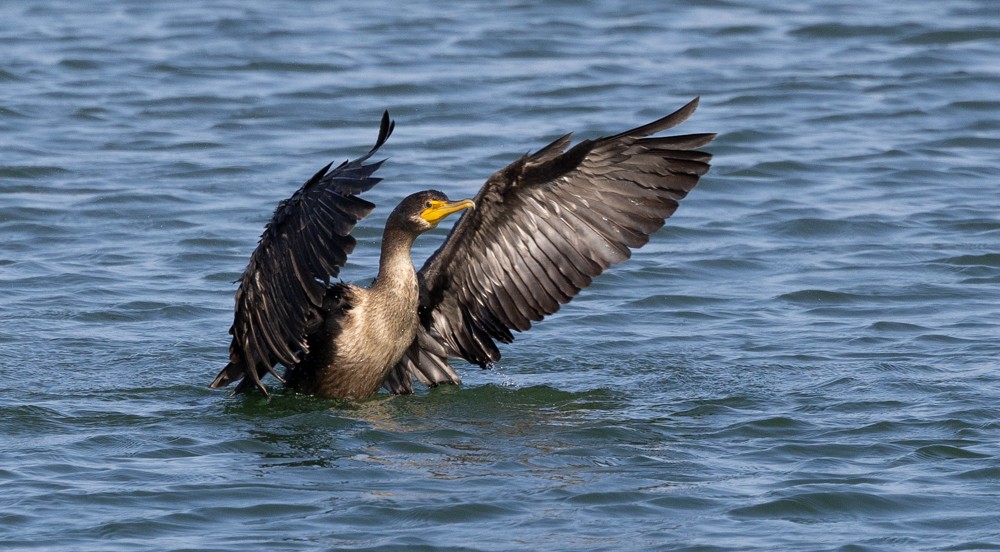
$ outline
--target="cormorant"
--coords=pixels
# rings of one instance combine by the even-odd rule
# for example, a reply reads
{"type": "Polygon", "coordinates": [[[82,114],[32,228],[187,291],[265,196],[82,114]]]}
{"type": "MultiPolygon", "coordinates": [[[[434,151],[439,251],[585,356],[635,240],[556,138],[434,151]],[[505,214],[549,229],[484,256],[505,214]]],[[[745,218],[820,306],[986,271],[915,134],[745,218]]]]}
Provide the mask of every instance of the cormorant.
{"type": "Polygon", "coordinates": [[[685,121],[697,108],[698,97],[671,115],[613,136],[583,141],[568,150],[570,133],[492,174],[473,200],[451,201],[440,191],[423,191],[408,196],[393,211],[385,224],[378,275],[368,288],[333,282],[356,243],[350,231],[375,205],[357,196],[381,180],[372,176],[383,162],[364,163],[383,145],[395,127],[385,111],[376,143],[366,155],[333,168],[329,163],[277,207],[241,277],[236,296],[229,361],[210,386],[217,389],[239,379],[235,393],[255,387],[268,394],[261,378],[269,373],[295,390],[327,397],[362,398],[375,394],[381,386],[393,393],[412,393],[414,377],[426,386],[461,382],[448,360],[457,357],[486,368],[501,357],[495,342],[512,343],[512,330],[523,331],[570,300],[608,267],[628,259],[632,248],[642,247],[709,169],[710,153],[697,150],[715,138],[714,133],[648,137],[685,121]],[[415,238],[452,213],[467,209],[439,249],[416,272],[409,253],[415,238]],[[279,362],[288,368],[283,379],[274,369],[279,362]]]}

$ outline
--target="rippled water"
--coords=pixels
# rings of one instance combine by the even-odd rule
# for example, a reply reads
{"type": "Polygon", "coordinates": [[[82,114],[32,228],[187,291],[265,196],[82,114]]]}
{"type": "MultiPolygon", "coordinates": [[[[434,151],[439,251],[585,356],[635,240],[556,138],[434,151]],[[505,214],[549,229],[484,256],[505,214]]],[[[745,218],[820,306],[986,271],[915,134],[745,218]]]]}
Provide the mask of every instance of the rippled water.
{"type": "MultiPolygon", "coordinates": [[[[1000,11],[993,0],[888,2],[830,1],[771,6],[746,0],[663,2],[334,3],[320,2],[77,2],[56,0],[0,4],[0,428],[0,549],[310,550],[344,548],[509,550],[963,550],[1000,548],[1000,79],[1000,11]],[[415,189],[434,186],[456,196],[471,195],[490,172],[568,130],[583,138],[616,132],[667,113],[698,94],[702,109],[681,130],[719,133],[714,169],[653,241],[554,316],[504,349],[504,366],[492,372],[461,365],[465,386],[346,404],[280,393],[272,400],[232,397],[205,388],[225,359],[235,280],[275,204],[323,164],[362,153],[375,137],[379,113],[388,107],[399,125],[385,150],[384,182],[368,195],[382,207],[356,231],[361,245],[342,275],[359,282],[374,274],[378,237],[389,205],[415,189]]],[[[420,260],[441,242],[441,230],[417,242],[420,260]]]]}

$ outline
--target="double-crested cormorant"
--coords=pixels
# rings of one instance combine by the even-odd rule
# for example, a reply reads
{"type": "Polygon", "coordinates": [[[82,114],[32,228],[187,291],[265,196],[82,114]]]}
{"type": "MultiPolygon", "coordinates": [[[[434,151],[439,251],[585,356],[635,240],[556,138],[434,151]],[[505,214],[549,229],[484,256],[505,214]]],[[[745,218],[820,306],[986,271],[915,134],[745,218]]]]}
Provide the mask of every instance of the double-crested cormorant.
{"type": "Polygon", "coordinates": [[[710,154],[696,149],[712,141],[714,134],[648,137],[685,121],[697,108],[698,98],[670,115],[614,136],[584,141],[566,151],[571,135],[566,134],[534,153],[523,156],[490,177],[474,199],[451,202],[439,191],[424,191],[408,196],[389,215],[383,235],[378,275],[368,288],[333,282],[355,245],[352,229],[375,205],[357,196],[381,181],[371,176],[383,162],[365,163],[391,135],[395,124],[384,112],[376,145],[365,155],[334,168],[324,167],[290,197],[279,204],[241,278],[236,301],[229,361],[210,386],[219,388],[239,379],[235,393],[255,387],[268,394],[260,378],[270,373],[293,389],[326,397],[357,398],[372,396],[381,386],[393,393],[411,393],[413,376],[427,386],[461,382],[447,360],[458,357],[486,368],[501,357],[495,342],[513,342],[512,330],[523,331],[569,301],[610,265],[629,259],[630,249],[643,246],[709,168],[710,154]],[[416,272],[409,253],[415,238],[450,214],[466,209],[440,248],[416,272]],[[273,369],[279,362],[288,368],[284,379],[273,369]]]}

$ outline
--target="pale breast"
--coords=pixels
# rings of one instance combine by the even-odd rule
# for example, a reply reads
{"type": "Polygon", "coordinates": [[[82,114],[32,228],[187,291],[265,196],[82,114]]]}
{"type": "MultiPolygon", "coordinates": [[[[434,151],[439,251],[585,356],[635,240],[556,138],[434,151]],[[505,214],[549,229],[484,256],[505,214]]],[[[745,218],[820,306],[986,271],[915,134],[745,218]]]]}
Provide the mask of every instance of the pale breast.
{"type": "Polygon", "coordinates": [[[415,278],[411,285],[397,287],[394,293],[381,292],[378,288],[358,289],[353,306],[343,318],[340,333],[335,339],[336,354],[319,379],[318,393],[325,396],[348,398],[360,398],[369,396],[377,392],[389,370],[398,362],[414,338],[418,322],[417,308],[418,294],[415,278]]]}

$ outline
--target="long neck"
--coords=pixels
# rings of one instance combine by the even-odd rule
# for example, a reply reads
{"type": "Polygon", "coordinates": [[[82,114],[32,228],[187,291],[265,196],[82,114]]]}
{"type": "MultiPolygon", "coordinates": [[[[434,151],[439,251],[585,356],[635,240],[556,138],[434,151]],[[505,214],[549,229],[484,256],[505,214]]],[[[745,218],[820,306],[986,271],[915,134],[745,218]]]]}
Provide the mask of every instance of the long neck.
{"type": "Polygon", "coordinates": [[[370,289],[381,291],[390,291],[397,290],[404,286],[412,284],[416,278],[415,271],[410,254],[411,248],[416,236],[411,233],[397,229],[389,228],[387,223],[382,242],[379,271],[370,289]]]}

